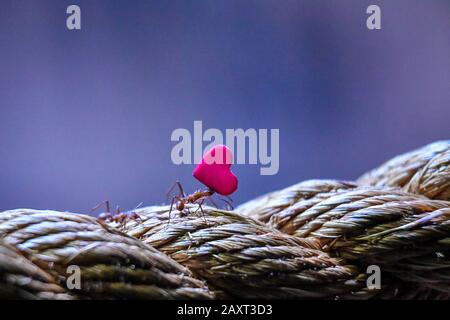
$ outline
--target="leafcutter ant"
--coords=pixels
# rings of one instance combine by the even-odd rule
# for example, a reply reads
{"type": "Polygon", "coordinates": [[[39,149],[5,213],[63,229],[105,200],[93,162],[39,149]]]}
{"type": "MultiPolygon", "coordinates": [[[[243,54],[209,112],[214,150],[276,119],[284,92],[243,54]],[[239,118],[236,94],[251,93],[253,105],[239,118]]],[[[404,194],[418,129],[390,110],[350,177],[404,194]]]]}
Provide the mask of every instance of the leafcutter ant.
{"type": "MultiPolygon", "coordinates": [[[[179,192],[180,193],[172,197],[171,202],[169,213],[169,223],[170,221],[170,217],[174,207],[180,212],[180,217],[190,213],[189,208],[185,205],[190,204],[197,204],[199,208],[195,211],[196,213],[199,209],[204,217],[203,204],[207,201],[216,208],[218,207],[212,198],[213,195],[218,194],[213,190],[209,188],[205,190],[198,190],[188,195],[184,191],[184,189],[179,181],[176,181],[167,192],[167,200],[175,187],[178,187],[179,192]]],[[[219,197],[219,199],[225,202],[229,207],[229,208],[233,209],[232,200],[230,197],[225,198],[219,197]]]]}
{"type": "Polygon", "coordinates": [[[141,217],[134,211],[142,205],[142,202],[132,211],[128,213],[126,212],[122,212],[120,207],[116,206],[115,213],[112,213],[110,207],[110,202],[107,200],[100,203],[91,209],[91,213],[95,211],[104,205],[106,210],[105,212],[100,214],[98,218],[101,221],[110,222],[114,222],[118,223],[123,228],[128,220],[141,220],[141,217]]]}

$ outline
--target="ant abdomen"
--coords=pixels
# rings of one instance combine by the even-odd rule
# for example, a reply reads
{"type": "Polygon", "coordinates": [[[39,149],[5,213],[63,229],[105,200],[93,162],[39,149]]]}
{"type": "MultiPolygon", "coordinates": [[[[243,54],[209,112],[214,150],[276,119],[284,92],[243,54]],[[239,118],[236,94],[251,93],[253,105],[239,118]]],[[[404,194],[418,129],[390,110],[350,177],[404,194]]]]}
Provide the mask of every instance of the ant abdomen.
{"type": "Polygon", "coordinates": [[[177,205],[177,210],[181,212],[182,211],[184,210],[185,206],[184,202],[180,201],[179,201],[177,205]]]}

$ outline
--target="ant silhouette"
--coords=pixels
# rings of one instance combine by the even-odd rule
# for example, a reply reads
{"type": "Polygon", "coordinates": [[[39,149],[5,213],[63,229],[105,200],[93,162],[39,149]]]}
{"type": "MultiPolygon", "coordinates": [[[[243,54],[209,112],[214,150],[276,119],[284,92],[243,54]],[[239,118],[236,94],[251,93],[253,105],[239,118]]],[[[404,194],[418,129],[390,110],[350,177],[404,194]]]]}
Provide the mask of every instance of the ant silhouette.
{"type": "Polygon", "coordinates": [[[122,212],[120,207],[116,205],[116,212],[112,213],[110,209],[110,203],[107,199],[97,205],[91,209],[91,214],[97,210],[102,206],[105,206],[106,211],[100,214],[98,218],[100,221],[111,222],[115,222],[119,224],[123,228],[128,220],[142,220],[140,216],[134,211],[138,208],[143,204],[142,202],[131,211],[130,213],[122,212]]]}
{"type": "MultiPolygon", "coordinates": [[[[185,193],[180,181],[176,181],[169,189],[166,194],[168,200],[170,195],[175,187],[178,187],[179,192],[180,193],[172,197],[169,213],[169,223],[174,206],[180,213],[180,217],[190,213],[189,208],[185,205],[190,204],[198,204],[198,207],[196,211],[200,210],[204,218],[203,204],[207,201],[216,208],[218,208],[217,204],[213,201],[212,196],[218,194],[210,188],[208,188],[205,190],[198,190],[188,195],[185,193]]],[[[219,199],[223,201],[227,204],[229,208],[234,209],[232,204],[233,200],[229,197],[224,198],[219,196],[219,199]]]]}

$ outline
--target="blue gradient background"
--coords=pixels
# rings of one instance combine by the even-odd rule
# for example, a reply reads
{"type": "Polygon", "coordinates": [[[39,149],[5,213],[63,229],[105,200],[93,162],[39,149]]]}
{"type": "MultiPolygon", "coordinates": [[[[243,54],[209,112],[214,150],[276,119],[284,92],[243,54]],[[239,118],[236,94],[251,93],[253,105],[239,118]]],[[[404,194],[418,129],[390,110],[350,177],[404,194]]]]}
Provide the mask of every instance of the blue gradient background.
{"type": "Polygon", "coordinates": [[[259,194],[309,178],[334,178],[353,179],[389,157],[436,140],[450,137],[450,0],[344,1],[207,0],[179,1],[40,1],[2,0],[0,7],[0,210],[22,207],[45,208],[85,212],[102,200],[107,199],[128,209],[142,201],[146,204],[162,203],[166,188],[179,178],[189,192],[200,185],[191,177],[193,166],[174,166],[170,158],[171,147],[170,134],[176,128],[192,129],[194,120],[203,120],[204,128],[280,128],[280,172],[274,176],[259,176],[259,166],[241,165],[234,168],[240,179],[240,188],[234,196],[235,202],[242,202],[259,194]],[[66,30],[66,6],[77,3],[82,8],[82,31],[66,30]],[[382,30],[370,31],[365,27],[367,5],[378,4],[382,11],[382,30]]]}

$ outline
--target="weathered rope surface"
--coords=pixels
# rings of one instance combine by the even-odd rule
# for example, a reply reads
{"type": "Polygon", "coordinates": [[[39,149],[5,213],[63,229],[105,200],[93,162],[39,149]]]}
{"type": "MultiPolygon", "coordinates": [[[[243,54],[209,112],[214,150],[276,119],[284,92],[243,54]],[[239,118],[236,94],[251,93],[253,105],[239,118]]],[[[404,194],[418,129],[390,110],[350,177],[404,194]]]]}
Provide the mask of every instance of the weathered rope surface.
{"type": "MultiPolygon", "coordinates": [[[[380,292],[366,290],[365,276],[357,267],[347,264],[343,259],[333,258],[319,250],[318,242],[314,240],[304,240],[286,235],[264,225],[235,213],[208,208],[203,208],[204,212],[180,216],[179,211],[173,211],[169,220],[169,206],[144,208],[136,211],[143,221],[129,221],[123,228],[129,234],[157,248],[188,268],[196,275],[206,280],[211,287],[221,291],[225,297],[242,298],[332,298],[338,297],[353,298],[368,298],[380,292]]],[[[120,227],[117,223],[113,223],[116,227],[120,227]]]]}
{"type": "Polygon", "coordinates": [[[19,210],[4,211],[0,216],[0,237],[5,242],[30,256],[31,261],[38,261],[41,268],[48,273],[59,279],[60,285],[66,288],[67,272],[67,266],[74,265],[79,266],[81,270],[81,286],[79,290],[74,289],[74,293],[85,298],[100,298],[104,299],[113,298],[124,299],[129,298],[144,299],[207,299],[213,297],[211,292],[205,287],[204,283],[191,277],[191,273],[186,269],[165,255],[140,241],[98,222],[95,218],[83,215],[43,210],[19,210]]]}
{"type": "Polygon", "coordinates": [[[362,185],[369,185],[395,187],[401,187],[408,192],[413,193],[421,194],[433,199],[450,200],[450,140],[433,143],[413,151],[397,156],[381,165],[380,167],[365,174],[356,181],[362,185]]]}
{"type": "Polygon", "coordinates": [[[65,290],[57,284],[55,280],[52,276],[41,269],[30,261],[14,248],[0,241],[0,299],[72,299],[71,295],[67,294],[65,290]]]}
{"type": "Polygon", "coordinates": [[[325,196],[330,193],[335,193],[343,190],[347,190],[356,188],[358,184],[349,181],[327,180],[307,180],[275,192],[274,192],[258,197],[239,206],[235,211],[239,213],[253,218],[260,221],[267,223],[275,213],[280,212],[301,200],[304,201],[311,199],[318,199],[325,196]]]}
{"type": "Polygon", "coordinates": [[[450,299],[450,200],[450,141],[433,144],[393,159],[354,182],[330,180],[311,180],[259,197],[240,206],[233,213],[205,206],[202,213],[197,205],[188,206],[190,213],[173,210],[169,216],[169,206],[141,208],[135,211],[141,219],[127,221],[123,224],[113,222],[105,223],[86,215],[44,210],[17,209],[0,213],[0,298],[41,299],[134,299],[282,298],[367,299],[371,298],[426,299],[450,299]],[[367,286],[366,267],[377,264],[382,270],[381,290],[371,290],[367,286]],[[81,273],[81,287],[68,289],[68,266],[79,266],[81,273]]]}
{"type": "MultiPolygon", "coordinates": [[[[305,239],[314,239],[320,241],[322,249],[336,256],[341,256],[360,265],[378,264],[397,277],[410,282],[418,282],[423,286],[450,293],[450,210],[450,202],[433,200],[417,195],[410,194],[398,189],[371,187],[360,187],[352,189],[318,193],[312,198],[300,199],[288,206],[284,206],[281,210],[278,204],[283,193],[277,193],[278,198],[273,205],[262,198],[266,206],[262,208],[256,203],[257,212],[264,212],[264,217],[270,216],[267,224],[283,232],[305,239]]],[[[286,194],[286,198],[291,198],[292,188],[286,194]]],[[[320,189],[320,180],[312,182],[320,189]]],[[[245,204],[244,208],[249,211],[249,205],[245,204]]],[[[328,187],[330,181],[322,182],[328,187]]],[[[302,190],[302,184],[295,185],[302,190]]],[[[310,185],[312,181],[305,184],[310,185]]]]}

